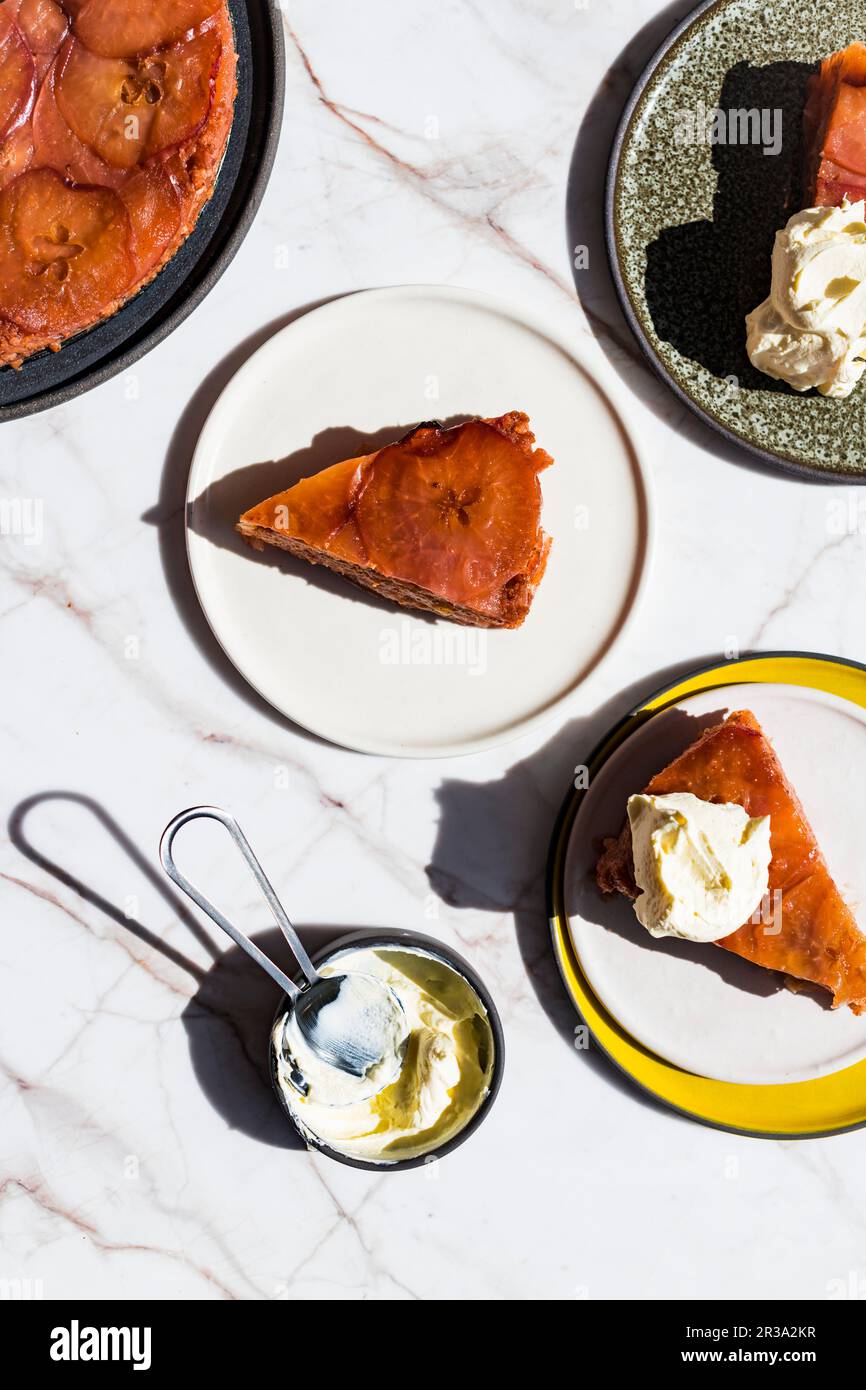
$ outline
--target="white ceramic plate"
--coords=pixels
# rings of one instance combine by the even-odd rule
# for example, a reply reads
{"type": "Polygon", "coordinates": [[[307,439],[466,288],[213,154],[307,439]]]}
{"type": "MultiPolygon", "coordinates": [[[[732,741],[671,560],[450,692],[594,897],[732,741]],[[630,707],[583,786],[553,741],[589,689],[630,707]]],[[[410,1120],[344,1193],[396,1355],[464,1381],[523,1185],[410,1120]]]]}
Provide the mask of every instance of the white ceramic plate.
{"type": "Polygon", "coordinates": [[[534,322],[488,296],[450,287],[408,287],[363,292],[326,305],[278,332],[238,371],[214,407],[195,452],[188,490],[188,550],[195,587],[213,632],[240,672],[271,704],[298,724],[344,746],[367,752],[416,757],[466,753],[512,738],[556,714],[623,631],[645,580],[649,550],[649,514],[646,479],[624,425],[605,395],[571,353],[534,322]],[[497,415],[513,408],[528,412],[539,443],[557,460],[542,476],[545,530],[554,537],[548,568],[524,627],[491,633],[413,614],[280,551],[253,552],[232,530],[241,511],[329,464],[379,448],[422,420],[497,415]]]}
{"type": "Polygon", "coordinates": [[[825,992],[791,993],[775,975],[716,947],[651,938],[636,920],[631,904],[621,897],[607,903],[595,888],[593,872],[601,837],[619,832],[627,798],[711,724],[738,708],[750,708],[760,720],[800,798],[838,884],[861,924],[866,924],[866,862],[862,850],[862,808],[866,771],[866,711],[837,697],[803,687],[751,684],[698,693],[654,716],[621,745],[600,770],[582,804],[573,826],[566,866],[566,900],[571,938],[588,982],[613,1017],[643,1046],[685,1070],[713,1079],[744,1084],[778,1084],[825,1076],[866,1057],[866,1016],[855,1017],[847,1007],[832,1012],[825,992]]]}

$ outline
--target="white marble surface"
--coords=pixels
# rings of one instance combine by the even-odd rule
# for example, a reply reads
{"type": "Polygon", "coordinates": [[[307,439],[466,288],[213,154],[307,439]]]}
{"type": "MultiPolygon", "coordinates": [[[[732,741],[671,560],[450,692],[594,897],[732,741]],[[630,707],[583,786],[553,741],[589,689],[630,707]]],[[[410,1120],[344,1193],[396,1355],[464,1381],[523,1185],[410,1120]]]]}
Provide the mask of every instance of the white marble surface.
{"type": "MultiPolygon", "coordinates": [[[[1,429],[1,495],[39,500],[44,528],[39,544],[11,534],[0,538],[4,669],[0,742],[8,823],[1,852],[0,1277],[51,1298],[582,1298],[827,1296],[837,1280],[862,1288],[866,1134],[796,1144],[752,1141],[704,1129],[646,1104],[600,1060],[573,1051],[571,1017],[548,952],[541,878],[549,829],[573,767],[598,732],[666,671],[730,647],[805,647],[861,658],[866,588],[866,492],[818,487],[757,471],[712,439],[643,369],[607,293],[599,232],[599,183],[612,122],[643,59],[677,14],[649,0],[416,0],[409,6],[289,0],[287,117],[277,167],[255,228],[225,278],[186,324],[134,370],[68,406],[1,429]],[[565,727],[465,762],[403,763],[364,758],[316,742],[273,716],[228,672],[205,632],[185,577],[179,507],[191,445],[215,392],[268,328],[327,296],[399,281],[457,282],[530,303],[607,371],[650,456],[661,524],[654,579],[640,626],[586,692],[581,714],[565,727]],[[473,1140],[433,1170],[390,1176],[354,1172],[294,1148],[261,1075],[272,994],[163,888],[153,866],[160,828],[181,805],[213,799],[241,816],[297,922],[308,926],[403,925],[430,931],[462,949],[484,974],[501,1007],[510,1047],[505,1085],[493,1113],[473,1140]],[[589,244],[590,264],[574,293],[569,242],[589,244]],[[566,233],[566,186],[577,140],[570,238],[566,233]],[[850,502],[852,525],[837,535],[831,507],[850,502]]],[[[208,839],[190,852],[223,901],[254,933],[268,929],[265,911],[219,841],[208,839]]]]}

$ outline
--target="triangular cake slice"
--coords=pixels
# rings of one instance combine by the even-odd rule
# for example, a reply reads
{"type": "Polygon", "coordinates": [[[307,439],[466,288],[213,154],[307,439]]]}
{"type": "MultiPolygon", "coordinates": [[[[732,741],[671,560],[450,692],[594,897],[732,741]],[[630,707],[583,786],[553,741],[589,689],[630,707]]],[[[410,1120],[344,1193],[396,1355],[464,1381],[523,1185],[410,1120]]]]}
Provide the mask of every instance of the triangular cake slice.
{"type": "MultiPolygon", "coordinates": [[[[801,805],[756,717],[749,711],[738,711],[710,729],[650,781],[644,792],[659,795],[686,791],[706,801],[740,803],[750,817],[770,816],[772,858],[769,870],[770,912],[760,914],[717,944],[756,964],[822,987],[833,995],[833,1006],[848,1005],[857,1015],[866,1008],[866,939],[833,879],[801,805]],[[782,915],[774,921],[772,909],[778,891],[782,915]]],[[[634,881],[631,835],[628,821],[617,839],[607,840],[596,870],[597,883],[605,893],[619,892],[633,899],[640,893],[634,881]]]]}
{"type": "Polygon", "coordinates": [[[253,507],[242,515],[236,529],[254,546],[274,545],[314,564],[320,564],[401,605],[429,611],[466,625],[515,628],[524,621],[545,567],[550,542],[541,528],[540,471],[552,463],[550,456],[536,447],[527,415],[516,411],[496,419],[477,419],[446,430],[436,423],[419,425],[402,439],[372,454],[340,462],[253,507]]]}

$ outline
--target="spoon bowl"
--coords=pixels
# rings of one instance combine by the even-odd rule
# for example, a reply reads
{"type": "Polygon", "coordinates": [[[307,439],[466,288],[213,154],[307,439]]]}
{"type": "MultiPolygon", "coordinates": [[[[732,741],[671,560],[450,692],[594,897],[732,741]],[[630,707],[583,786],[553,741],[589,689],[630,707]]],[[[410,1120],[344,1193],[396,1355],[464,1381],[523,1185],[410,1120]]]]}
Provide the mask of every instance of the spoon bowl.
{"type": "Polygon", "coordinates": [[[402,1067],[409,1035],[409,1028],[401,1002],[389,986],[368,974],[319,976],[318,982],[303,989],[295,1000],[294,1017],[301,1035],[321,1060],[361,1079],[377,1068],[376,1089],[380,1090],[395,1080],[402,1067]],[[382,1067],[383,1059],[389,1059],[389,1066],[382,1067]]]}

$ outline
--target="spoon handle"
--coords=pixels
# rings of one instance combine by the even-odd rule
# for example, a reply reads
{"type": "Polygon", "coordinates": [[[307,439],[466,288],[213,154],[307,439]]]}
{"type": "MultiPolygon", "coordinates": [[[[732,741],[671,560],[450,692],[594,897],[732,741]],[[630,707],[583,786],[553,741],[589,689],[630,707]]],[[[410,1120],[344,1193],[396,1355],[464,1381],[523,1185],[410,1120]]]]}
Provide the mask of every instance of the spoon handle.
{"type": "Polygon", "coordinates": [[[178,869],[173,857],[173,842],[180,827],[195,819],[204,818],[215,820],[225,827],[240,850],[265,897],[277,922],[307,979],[312,983],[318,980],[318,974],[276,895],[259,862],[234,817],[218,807],[200,806],[183,811],[173,818],[163,833],[160,843],[160,861],[167,875],[243,950],[294,1000],[299,994],[298,986],[245,935],[224,916],[178,869]]]}

